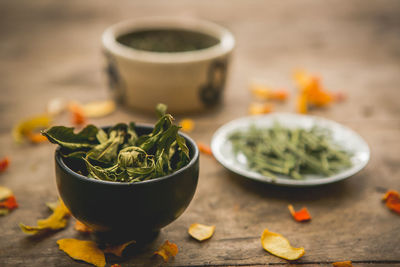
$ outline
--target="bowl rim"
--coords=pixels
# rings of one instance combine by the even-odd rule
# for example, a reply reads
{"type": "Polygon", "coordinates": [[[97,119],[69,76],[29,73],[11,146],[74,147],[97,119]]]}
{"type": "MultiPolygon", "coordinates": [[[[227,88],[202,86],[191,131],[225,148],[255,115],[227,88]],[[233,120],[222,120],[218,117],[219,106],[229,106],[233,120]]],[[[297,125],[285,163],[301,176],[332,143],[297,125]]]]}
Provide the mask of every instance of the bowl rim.
{"type": "MultiPolygon", "coordinates": [[[[147,184],[156,183],[160,181],[168,179],[176,175],[181,173],[195,165],[198,160],[199,156],[199,151],[197,145],[194,140],[184,133],[179,130],[178,134],[185,138],[186,141],[189,141],[194,149],[193,157],[190,160],[188,164],[176,171],[170,174],[164,176],[158,177],[144,181],[134,182],[132,183],[107,181],[89,178],[74,171],[69,167],[65,163],[60,153],[61,147],[57,146],[55,153],[55,160],[57,165],[65,171],[73,176],[78,179],[84,181],[82,182],[96,183],[115,186],[138,186],[147,184]]],[[[139,124],[135,124],[135,127],[153,129],[155,125],[141,123],[139,124]]],[[[104,129],[112,126],[103,126],[100,128],[104,129]]]]}
{"type": "Polygon", "coordinates": [[[232,51],[235,45],[235,40],[231,32],[225,28],[219,25],[209,21],[198,19],[182,17],[170,17],[158,16],[156,17],[145,17],[122,21],[107,28],[102,35],[102,44],[104,49],[112,54],[131,60],[152,63],[185,63],[208,60],[228,54],[232,51]],[[120,36],[138,30],[145,30],[147,29],[178,29],[194,31],[213,36],[219,40],[219,43],[208,48],[198,50],[178,52],[155,52],[135,49],[119,43],[116,39],[120,36]]]}

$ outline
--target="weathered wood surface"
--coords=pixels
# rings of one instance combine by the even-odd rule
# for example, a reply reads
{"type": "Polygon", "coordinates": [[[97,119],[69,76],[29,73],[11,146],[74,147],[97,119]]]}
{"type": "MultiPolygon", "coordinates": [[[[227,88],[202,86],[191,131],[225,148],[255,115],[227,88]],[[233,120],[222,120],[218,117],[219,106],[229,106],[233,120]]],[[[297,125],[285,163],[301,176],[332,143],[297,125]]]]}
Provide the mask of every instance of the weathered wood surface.
{"type": "MultiPolygon", "coordinates": [[[[49,213],[43,203],[56,200],[52,145],[18,146],[13,143],[10,132],[15,122],[24,117],[42,112],[48,100],[57,96],[82,101],[102,99],[107,96],[106,84],[102,71],[103,64],[99,40],[102,32],[108,25],[124,19],[153,15],[194,16],[215,21],[231,29],[237,38],[237,46],[223,105],[218,109],[202,114],[189,115],[196,121],[196,129],[191,135],[195,140],[209,143],[214,131],[225,122],[246,114],[251,97],[247,90],[249,79],[266,80],[271,86],[285,87],[295,92],[290,72],[295,68],[301,67],[321,74],[327,87],[345,91],[348,95],[348,101],[329,109],[312,112],[354,128],[371,146],[372,158],[367,168],[350,179],[328,186],[306,189],[288,189],[250,182],[227,171],[212,158],[201,155],[199,184],[195,197],[186,212],[176,221],[164,229],[151,246],[142,252],[121,261],[122,266],[145,266],[164,265],[160,259],[152,257],[152,252],[166,239],[178,244],[180,253],[165,266],[200,266],[204,265],[243,266],[285,265],[289,263],[263,251],[259,239],[264,227],[287,236],[294,246],[305,246],[307,253],[297,264],[313,266],[330,265],[332,261],[353,260],[356,266],[389,265],[400,265],[400,217],[387,209],[380,200],[383,192],[390,188],[400,191],[400,2],[396,1],[184,1],[79,1],[20,0],[0,2],[0,93],[0,156],[8,155],[13,161],[8,171],[0,175],[0,184],[13,189],[21,206],[9,215],[0,218],[0,266],[86,266],[71,259],[57,248],[56,239],[72,237],[84,238],[73,230],[72,221],[67,229],[40,239],[29,239],[19,230],[18,223],[32,224],[49,213]],[[199,243],[187,237],[187,227],[194,222],[217,225],[215,236],[207,242],[199,243]],[[313,217],[310,223],[299,224],[292,220],[287,210],[287,203],[308,207],[313,217]]],[[[121,121],[154,122],[154,117],[121,109],[112,115],[92,122],[102,126],[121,121]]],[[[285,105],[277,106],[277,110],[292,112],[294,108],[292,99],[285,105]]],[[[108,262],[118,262],[117,258],[108,258],[108,262]]],[[[67,117],[59,122],[68,123],[67,117]]]]}

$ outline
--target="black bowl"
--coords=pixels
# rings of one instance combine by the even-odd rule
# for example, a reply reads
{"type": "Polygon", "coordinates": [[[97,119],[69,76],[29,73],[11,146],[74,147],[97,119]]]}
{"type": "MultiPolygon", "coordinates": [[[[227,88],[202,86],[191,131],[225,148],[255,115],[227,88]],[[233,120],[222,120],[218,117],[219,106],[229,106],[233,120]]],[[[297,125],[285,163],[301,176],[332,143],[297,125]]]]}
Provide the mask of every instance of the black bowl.
{"type": "MultiPolygon", "coordinates": [[[[56,179],[59,195],[74,217],[98,232],[127,235],[143,235],[156,232],[176,219],[184,212],[192,199],[197,186],[199,170],[199,154],[198,149],[194,141],[184,134],[180,133],[185,139],[189,150],[190,162],[182,168],[169,175],[141,182],[131,183],[123,183],[111,182],[93,179],[80,175],[77,171],[87,168],[79,161],[70,160],[62,158],[59,147],[55,152],[56,170],[56,179]]],[[[150,133],[154,128],[150,126],[138,125],[136,128],[138,135],[150,133]]]]}

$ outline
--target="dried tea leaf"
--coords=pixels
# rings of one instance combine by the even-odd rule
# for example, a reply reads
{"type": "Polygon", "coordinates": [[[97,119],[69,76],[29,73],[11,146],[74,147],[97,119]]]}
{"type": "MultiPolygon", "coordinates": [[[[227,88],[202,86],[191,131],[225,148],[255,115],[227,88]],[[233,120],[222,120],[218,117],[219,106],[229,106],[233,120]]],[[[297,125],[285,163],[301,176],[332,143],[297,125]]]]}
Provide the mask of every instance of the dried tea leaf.
{"type": "Polygon", "coordinates": [[[73,150],[77,149],[86,148],[91,148],[98,144],[97,138],[96,136],[98,132],[98,128],[93,125],[88,125],[78,133],[74,133],[74,128],[65,127],[63,126],[55,126],[42,132],[43,135],[47,137],[50,142],[60,145],[61,147],[73,150]]]}
{"type": "Polygon", "coordinates": [[[62,201],[61,200],[55,209],[54,208],[53,214],[48,217],[49,218],[38,220],[37,222],[37,226],[27,226],[21,223],[19,225],[22,230],[24,233],[34,235],[42,233],[49,230],[57,230],[65,228],[67,224],[67,218],[70,214],[69,210],[66,207],[62,201]]]}
{"type": "Polygon", "coordinates": [[[332,263],[333,266],[338,267],[351,267],[353,266],[351,261],[344,261],[340,262],[336,262],[332,263]]]}
{"type": "Polygon", "coordinates": [[[3,200],[13,195],[13,193],[10,189],[6,187],[0,186],[0,200],[3,200]]]}
{"type": "Polygon", "coordinates": [[[136,242],[137,241],[133,240],[131,241],[130,241],[120,245],[110,246],[106,247],[103,251],[105,252],[103,253],[110,253],[115,255],[119,257],[121,257],[124,250],[130,245],[136,243],[136,242]]]}
{"type": "Polygon", "coordinates": [[[29,118],[21,121],[14,127],[12,132],[14,140],[18,143],[22,143],[28,135],[39,129],[43,129],[49,127],[51,122],[51,118],[50,116],[45,114],[46,115],[41,115],[29,118]]]}
{"type": "Polygon", "coordinates": [[[274,255],[288,260],[297,260],[305,254],[305,251],[303,247],[297,248],[292,247],[287,239],[281,235],[276,233],[271,232],[267,229],[265,229],[261,236],[261,240],[262,246],[265,250],[274,255]]]}
{"type": "Polygon", "coordinates": [[[98,267],[102,267],[106,265],[105,256],[102,250],[98,248],[96,243],[92,241],[86,241],[69,238],[67,239],[61,239],[57,241],[60,250],[64,251],[66,253],[72,258],[77,260],[81,260],[94,265],[98,267]]]}
{"type": "Polygon", "coordinates": [[[88,226],[77,220],[76,221],[74,227],[75,230],[82,233],[92,233],[93,231],[93,229],[88,226]]]}
{"type": "Polygon", "coordinates": [[[388,190],[385,194],[383,198],[383,201],[385,201],[386,206],[391,210],[399,214],[400,214],[400,193],[394,190],[388,190]]]}
{"type": "Polygon", "coordinates": [[[181,130],[185,132],[189,132],[193,131],[193,130],[195,126],[195,125],[194,121],[191,119],[189,119],[185,118],[187,119],[182,119],[179,124],[181,126],[181,130]]]}
{"type": "Polygon", "coordinates": [[[212,152],[211,148],[207,145],[204,144],[200,142],[197,142],[197,146],[198,146],[200,152],[211,156],[213,155],[212,152]]]}
{"type": "Polygon", "coordinates": [[[172,255],[172,257],[176,256],[178,252],[178,248],[176,244],[172,243],[167,240],[164,243],[154,254],[161,256],[163,258],[164,262],[168,262],[169,259],[172,255]]]}
{"type": "Polygon", "coordinates": [[[97,118],[106,116],[110,114],[115,111],[116,107],[115,102],[111,100],[107,100],[103,101],[97,101],[88,103],[84,105],[82,105],[83,114],[88,118],[97,118]]]}
{"type": "Polygon", "coordinates": [[[5,157],[1,159],[0,162],[0,173],[5,171],[8,167],[10,163],[10,161],[8,157],[5,157]]]}
{"type": "Polygon", "coordinates": [[[292,205],[288,205],[288,208],[291,214],[296,221],[300,222],[307,221],[311,220],[311,217],[306,207],[304,207],[300,210],[299,211],[295,211],[292,205]]]}
{"type": "Polygon", "coordinates": [[[266,114],[272,112],[273,110],[273,105],[268,103],[264,103],[252,102],[254,103],[250,103],[248,110],[249,114],[252,115],[266,114]]]}
{"type": "Polygon", "coordinates": [[[193,238],[199,241],[207,240],[207,239],[211,238],[214,233],[215,229],[215,226],[211,226],[200,224],[195,223],[190,226],[188,232],[193,238]]]}

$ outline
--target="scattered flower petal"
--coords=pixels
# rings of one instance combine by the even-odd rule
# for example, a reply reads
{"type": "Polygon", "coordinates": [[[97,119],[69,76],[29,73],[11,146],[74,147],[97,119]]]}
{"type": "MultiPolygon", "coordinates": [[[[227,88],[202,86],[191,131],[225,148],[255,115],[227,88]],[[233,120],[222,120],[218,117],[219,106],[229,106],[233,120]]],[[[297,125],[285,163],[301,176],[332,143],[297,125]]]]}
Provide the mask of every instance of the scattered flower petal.
{"type": "Polygon", "coordinates": [[[250,103],[248,111],[250,115],[254,115],[265,114],[269,113],[273,111],[273,105],[268,103],[264,103],[252,102],[254,103],[250,103]]]}
{"type": "Polygon", "coordinates": [[[38,220],[37,222],[37,226],[27,226],[21,223],[20,222],[20,227],[24,233],[33,235],[42,233],[49,230],[57,230],[65,228],[67,224],[67,218],[70,214],[69,210],[66,207],[62,201],[58,204],[58,205],[54,210],[52,215],[45,219],[38,220]]]}
{"type": "Polygon", "coordinates": [[[9,211],[14,209],[18,207],[18,205],[16,199],[14,195],[11,196],[0,202],[0,209],[5,209],[9,210],[9,211]]]}
{"type": "Polygon", "coordinates": [[[10,163],[10,161],[8,157],[4,157],[4,158],[0,160],[0,173],[5,171],[8,167],[10,163]]]}
{"type": "Polygon", "coordinates": [[[351,261],[344,261],[340,262],[336,262],[332,263],[333,266],[338,267],[351,267],[353,266],[351,261]]]}
{"type": "Polygon", "coordinates": [[[386,206],[391,210],[399,214],[400,214],[400,193],[394,190],[388,190],[385,194],[383,198],[383,201],[385,201],[386,206]]]}
{"type": "Polygon", "coordinates": [[[193,238],[199,241],[207,240],[213,236],[215,230],[215,226],[211,226],[200,224],[195,223],[190,226],[188,232],[193,238]]]}
{"type": "Polygon", "coordinates": [[[213,155],[212,152],[211,148],[208,146],[200,142],[197,142],[197,146],[198,146],[200,152],[211,156],[213,155]]]}
{"type": "Polygon", "coordinates": [[[105,100],[103,101],[97,101],[88,103],[82,106],[83,115],[88,118],[97,118],[106,116],[110,114],[115,111],[116,107],[115,102],[111,100],[105,100]]]}
{"type": "Polygon", "coordinates": [[[297,260],[305,254],[305,251],[303,247],[297,248],[292,247],[289,242],[286,238],[279,234],[268,231],[268,229],[265,229],[261,236],[261,240],[262,246],[265,250],[274,255],[288,260],[297,260]]]}
{"type": "Polygon", "coordinates": [[[121,267],[121,265],[119,264],[114,264],[110,267],[121,267]]]}
{"type": "Polygon", "coordinates": [[[190,132],[194,129],[195,125],[194,121],[191,119],[182,119],[179,124],[181,126],[181,130],[185,132],[190,132]]]}
{"type": "Polygon", "coordinates": [[[60,250],[64,251],[66,253],[72,258],[77,260],[81,260],[94,265],[98,267],[102,267],[106,265],[105,256],[102,250],[98,248],[96,243],[92,241],[86,241],[69,238],[67,239],[61,239],[57,241],[60,250]]]}
{"type": "Polygon", "coordinates": [[[282,89],[275,90],[262,85],[256,84],[252,84],[250,88],[253,95],[257,98],[261,100],[272,100],[285,101],[288,97],[288,93],[286,90],[282,89]]]}
{"type": "Polygon", "coordinates": [[[0,186],[0,201],[5,199],[13,195],[13,193],[10,189],[6,187],[0,186]]]}
{"type": "Polygon", "coordinates": [[[70,102],[68,105],[68,109],[71,113],[71,123],[76,126],[81,126],[85,125],[87,120],[86,119],[83,108],[79,103],[75,102],[70,102]]]}
{"type": "Polygon", "coordinates": [[[35,144],[46,142],[48,141],[48,139],[40,133],[29,133],[27,136],[28,140],[35,144]]]}
{"type": "Polygon", "coordinates": [[[137,243],[135,242],[137,241],[133,240],[131,241],[130,241],[120,245],[111,246],[107,247],[103,250],[105,254],[106,253],[110,253],[115,255],[116,256],[121,257],[123,252],[126,248],[127,247],[132,244],[137,243]]]}
{"type": "Polygon", "coordinates": [[[93,229],[88,226],[77,220],[76,221],[76,222],[74,226],[74,229],[79,232],[84,233],[92,233],[93,231],[93,229]]]}
{"type": "Polygon", "coordinates": [[[307,221],[311,220],[311,217],[306,207],[304,207],[300,210],[299,211],[295,211],[292,205],[288,205],[288,208],[291,214],[296,221],[300,222],[307,221]]]}
{"type": "Polygon", "coordinates": [[[163,258],[164,262],[168,262],[169,258],[172,256],[176,256],[178,252],[178,248],[176,244],[172,243],[167,240],[164,243],[154,254],[161,256],[163,258]]]}
{"type": "Polygon", "coordinates": [[[22,143],[24,140],[28,138],[28,136],[38,130],[48,128],[50,125],[51,121],[51,117],[48,115],[40,115],[34,117],[23,120],[20,122],[14,127],[12,132],[14,140],[18,143],[22,143]]]}

